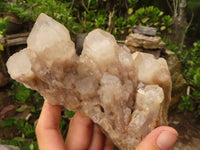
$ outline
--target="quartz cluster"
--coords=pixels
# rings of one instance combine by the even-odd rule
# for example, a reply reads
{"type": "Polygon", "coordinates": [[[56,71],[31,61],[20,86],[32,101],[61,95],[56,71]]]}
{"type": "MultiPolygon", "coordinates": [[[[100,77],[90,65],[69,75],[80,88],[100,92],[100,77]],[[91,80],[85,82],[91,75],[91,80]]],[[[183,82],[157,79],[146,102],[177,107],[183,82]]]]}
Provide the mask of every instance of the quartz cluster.
{"type": "Polygon", "coordinates": [[[54,104],[64,105],[68,110],[77,110],[88,116],[97,124],[98,124],[104,133],[111,138],[115,145],[122,150],[133,150],[138,144],[151,130],[157,126],[167,124],[167,111],[170,100],[171,86],[171,79],[166,62],[163,58],[155,59],[153,55],[137,52],[132,55],[127,47],[120,47],[116,42],[115,38],[110,34],[102,30],[97,29],[89,33],[84,41],[82,54],[79,56],[76,55],[75,47],[70,37],[69,31],[62,25],[46,15],[42,13],[38,18],[27,40],[27,48],[24,49],[10,57],[7,63],[8,71],[12,78],[24,84],[25,86],[38,91],[44,98],[54,104]]]}

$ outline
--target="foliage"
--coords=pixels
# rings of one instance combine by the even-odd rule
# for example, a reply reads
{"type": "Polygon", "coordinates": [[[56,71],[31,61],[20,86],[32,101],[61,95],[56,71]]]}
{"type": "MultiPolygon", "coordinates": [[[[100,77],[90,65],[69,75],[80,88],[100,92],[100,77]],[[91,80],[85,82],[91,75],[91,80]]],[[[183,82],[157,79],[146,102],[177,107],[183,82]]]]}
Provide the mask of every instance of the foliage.
{"type": "Polygon", "coordinates": [[[156,27],[159,32],[167,32],[167,33],[171,32],[170,27],[172,23],[172,18],[168,15],[163,15],[164,13],[157,8],[153,6],[144,7],[134,10],[135,7],[139,0],[124,0],[126,1],[119,0],[116,2],[108,0],[100,1],[93,0],[73,1],[68,0],[64,1],[48,0],[33,0],[27,1],[21,0],[17,0],[17,2],[11,5],[4,3],[5,7],[9,12],[13,12],[19,17],[24,19],[24,20],[31,19],[35,20],[40,13],[44,13],[50,16],[58,21],[64,25],[74,34],[82,32],[89,32],[95,28],[101,28],[111,33],[117,37],[115,38],[121,38],[121,35],[131,33],[133,25],[152,26],[156,27]]]}
{"type": "MultiPolygon", "coordinates": [[[[3,38],[5,33],[7,29],[8,23],[8,18],[0,18],[0,40],[3,38]]],[[[0,42],[0,51],[4,50],[4,48],[2,44],[0,42]]]]}
{"type": "Polygon", "coordinates": [[[35,139],[36,138],[35,135],[34,126],[30,125],[27,121],[28,120],[23,119],[15,120],[17,119],[10,117],[12,118],[9,118],[2,122],[2,127],[14,128],[14,126],[16,126],[18,130],[22,133],[24,138],[29,138],[31,137],[35,139]]]}
{"type": "Polygon", "coordinates": [[[128,0],[128,1],[130,5],[130,6],[134,6],[138,1],[139,0],[128,0]]]}
{"type": "MultiPolygon", "coordinates": [[[[98,10],[100,11],[95,10],[91,10],[87,15],[86,13],[86,20],[87,20],[85,24],[85,29],[82,30],[86,30],[84,31],[89,32],[95,28],[100,28],[105,29],[106,27],[105,28],[107,21],[107,16],[108,18],[106,11],[104,10],[98,10]]],[[[84,20],[80,22],[83,24],[84,22],[84,20]]],[[[84,13],[81,14],[84,15],[84,13]]]]}
{"type": "Polygon", "coordinates": [[[31,141],[30,139],[26,139],[21,137],[16,137],[11,140],[5,141],[1,141],[0,143],[3,144],[12,145],[20,147],[20,150],[39,150],[38,147],[38,145],[36,141],[31,141]]]}
{"type": "MultiPolygon", "coordinates": [[[[0,18],[0,32],[1,36],[4,34],[5,34],[8,24],[8,18],[0,18]]],[[[2,37],[0,37],[1,40],[2,37]]]]}
{"type": "Polygon", "coordinates": [[[64,2],[53,0],[30,0],[32,1],[27,1],[26,6],[32,8],[30,11],[31,11],[33,19],[35,20],[39,15],[40,13],[44,13],[50,16],[61,23],[65,25],[70,31],[74,33],[78,31],[76,30],[79,30],[80,26],[76,21],[75,23],[75,17],[72,16],[72,10],[70,9],[71,3],[72,2],[64,2]]]}
{"type": "Polygon", "coordinates": [[[172,17],[168,15],[164,15],[163,17],[164,12],[161,11],[157,8],[153,6],[150,6],[146,7],[142,7],[135,11],[135,13],[128,18],[128,24],[135,25],[143,26],[156,27],[158,32],[168,31],[167,32],[167,33],[171,33],[172,32],[170,26],[171,28],[172,22],[172,17]]]}
{"type": "Polygon", "coordinates": [[[22,136],[14,137],[13,138],[13,139],[2,142],[0,143],[6,144],[13,145],[21,147],[20,148],[25,150],[25,147],[28,150],[37,150],[38,148],[36,140],[35,131],[35,127],[29,123],[28,122],[26,119],[21,119],[17,120],[14,118],[9,118],[2,122],[2,127],[6,128],[10,128],[11,129],[16,128],[19,133],[20,131],[20,135],[22,136]]]}
{"type": "Polygon", "coordinates": [[[187,82],[188,87],[190,87],[190,91],[187,95],[183,95],[182,97],[182,101],[179,105],[178,108],[182,110],[187,110],[192,111],[195,113],[196,117],[199,117],[200,119],[200,41],[198,41],[193,44],[194,48],[189,50],[183,50],[176,53],[181,61],[183,68],[182,67],[182,72],[187,82]]]}
{"type": "MultiPolygon", "coordinates": [[[[20,104],[21,106],[15,112],[22,113],[26,110],[30,110],[30,117],[29,117],[25,119],[16,119],[12,117],[8,118],[2,122],[1,126],[5,128],[9,128],[11,130],[15,129],[15,132],[19,133],[17,137],[12,137],[12,139],[4,141],[1,141],[0,143],[18,146],[22,150],[38,150],[38,149],[35,132],[35,128],[36,122],[39,117],[41,111],[43,100],[43,98],[39,93],[27,88],[23,85],[13,80],[13,84],[11,86],[11,90],[8,91],[9,93],[13,98],[16,104],[20,104]]],[[[61,118],[60,125],[60,129],[63,136],[64,137],[66,137],[68,129],[69,119],[69,118],[73,117],[74,113],[73,111],[63,110],[62,113],[63,114],[61,118]]]]}
{"type": "Polygon", "coordinates": [[[1,8],[3,13],[4,12],[10,13],[14,14],[19,17],[22,21],[26,22],[26,21],[30,20],[31,16],[30,11],[25,7],[24,7],[23,3],[17,3],[9,4],[5,2],[0,2],[1,8]]]}
{"type": "Polygon", "coordinates": [[[173,44],[173,45],[166,46],[168,47],[166,48],[172,51],[175,52],[179,49],[178,46],[177,46],[173,44]]]}

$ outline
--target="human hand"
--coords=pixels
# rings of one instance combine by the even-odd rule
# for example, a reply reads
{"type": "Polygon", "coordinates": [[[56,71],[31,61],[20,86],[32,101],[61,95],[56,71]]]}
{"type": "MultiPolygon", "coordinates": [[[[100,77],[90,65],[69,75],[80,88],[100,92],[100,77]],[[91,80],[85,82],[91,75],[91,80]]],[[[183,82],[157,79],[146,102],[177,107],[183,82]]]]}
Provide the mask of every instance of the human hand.
{"type": "MultiPolygon", "coordinates": [[[[113,144],[110,139],[106,137],[94,123],[87,117],[82,115],[78,112],[76,113],[70,122],[67,138],[66,137],[65,143],[59,129],[59,126],[61,114],[61,106],[55,105],[51,105],[49,102],[45,101],[42,110],[38,123],[36,127],[36,132],[39,148],[41,150],[113,150],[113,144]]],[[[178,133],[173,128],[164,126],[154,129],[150,134],[149,133],[139,145],[136,150],[170,150],[174,145],[178,137],[178,133]]]]}

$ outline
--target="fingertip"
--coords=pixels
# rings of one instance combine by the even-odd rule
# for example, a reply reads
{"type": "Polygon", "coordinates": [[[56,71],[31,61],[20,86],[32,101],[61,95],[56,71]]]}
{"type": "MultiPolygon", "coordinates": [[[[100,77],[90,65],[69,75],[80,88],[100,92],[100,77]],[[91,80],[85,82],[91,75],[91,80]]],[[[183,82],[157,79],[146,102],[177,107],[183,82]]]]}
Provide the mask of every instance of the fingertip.
{"type": "Polygon", "coordinates": [[[76,112],[71,121],[71,124],[78,124],[76,123],[83,124],[81,125],[87,127],[91,128],[93,123],[91,119],[88,117],[82,114],[78,111],[79,112],[76,112]]]}
{"type": "Polygon", "coordinates": [[[77,149],[81,150],[88,149],[90,145],[91,141],[92,134],[93,128],[93,124],[92,120],[88,117],[86,116],[81,114],[80,112],[76,112],[76,113],[73,117],[70,122],[68,133],[65,143],[66,147],[66,149],[77,149]]]}
{"type": "Polygon", "coordinates": [[[41,129],[42,130],[49,129],[53,129],[58,128],[59,130],[59,126],[61,114],[61,106],[59,105],[53,105],[49,102],[46,100],[45,100],[43,105],[41,113],[36,127],[36,131],[41,129]]]}
{"type": "Polygon", "coordinates": [[[162,150],[168,150],[172,149],[172,148],[175,144],[178,138],[178,132],[174,129],[170,127],[168,128],[166,129],[168,130],[164,129],[166,130],[161,130],[161,131],[156,140],[156,145],[162,150]]]}
{"type": "Polygon", "coordinates": [[[164,131],[168,131],[172,133],[173,134],[178,137],[179,134],[178,133],[175,129],[169,126],[161,126],[156,128],[153,130],[157,132],[164,131]]]}
{"type": "Polygon", "coordinates": [[[60,132],[59,127],[61,112],[61,106],[55,105],[50,104],[49,102],[45,101],[38,121],[36,128],[36,133],[38,144],[40,150],[46,150],[46,149],[51,150],[55,149],[56,146],[59,150],[64,150],[64,142],[62,136],[60,132]]]}
{"type": "Polygon", "coordinates": [[[136,150],[170,150],[175,144],[178,138],[178,132],[174,129],[172,127],[166,126],[161,126],[155,129],[146,136],[143,140],[138,146],[136,150]]]}

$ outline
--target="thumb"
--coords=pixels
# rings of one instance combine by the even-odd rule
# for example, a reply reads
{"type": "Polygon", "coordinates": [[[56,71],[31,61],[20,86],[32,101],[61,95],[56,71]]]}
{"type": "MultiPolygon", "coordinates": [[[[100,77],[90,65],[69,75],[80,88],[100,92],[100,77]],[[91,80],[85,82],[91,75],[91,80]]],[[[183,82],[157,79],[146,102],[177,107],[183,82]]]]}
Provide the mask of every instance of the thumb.
{"type": "Polygon", "coordinates": [[[178,134],[176,130],[170,127],[166,126],[162,126],[155,129],[145,137],[141,143],[140,143],[136,149],[137,150],[171,150],[175,144],[178,137],[178,134]]]}

